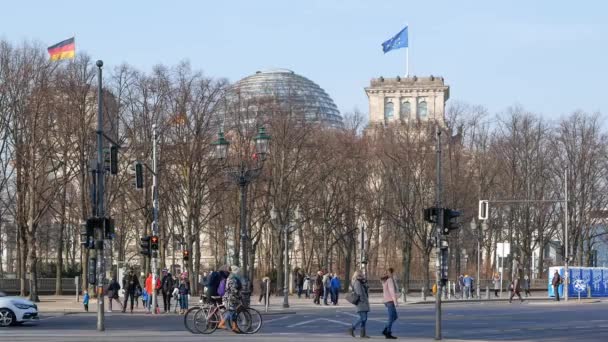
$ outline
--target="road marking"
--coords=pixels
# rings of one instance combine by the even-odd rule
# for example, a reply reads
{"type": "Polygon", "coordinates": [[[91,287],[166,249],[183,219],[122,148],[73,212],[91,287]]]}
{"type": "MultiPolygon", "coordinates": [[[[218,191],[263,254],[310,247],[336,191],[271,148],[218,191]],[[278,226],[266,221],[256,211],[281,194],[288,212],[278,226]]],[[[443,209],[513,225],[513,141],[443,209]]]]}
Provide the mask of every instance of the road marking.
{"type": "Polygon", "coordinates": [[[326,318],[319,318],[311,320],[310,320],[292,324],[288,326],[287,327],[287,328],[291,328],[307,324],[319,321],[327,321],[333,323],[340,324],[346,326],[351,326],[351,324],[349,323],[343,322],[338,320],[334,320],[326,318]]]}
{"type": "Polygon", "coordinates": [[[272,319],[264,321],[264,323],[270,323],[275,321],[284,320],[282,319],[292,318],[289,316],[283,316],[285,317],[275,318],[277,319],[272,319]]]}
{"type": "Polygon", "coordinates": [[[298,326],[307,324],[318,321],[321,319],[319,318],[311,320],[310,320],[297,323],[292,324],[287,326],[287,328],[291,328],[296,327],[298,326]]]}

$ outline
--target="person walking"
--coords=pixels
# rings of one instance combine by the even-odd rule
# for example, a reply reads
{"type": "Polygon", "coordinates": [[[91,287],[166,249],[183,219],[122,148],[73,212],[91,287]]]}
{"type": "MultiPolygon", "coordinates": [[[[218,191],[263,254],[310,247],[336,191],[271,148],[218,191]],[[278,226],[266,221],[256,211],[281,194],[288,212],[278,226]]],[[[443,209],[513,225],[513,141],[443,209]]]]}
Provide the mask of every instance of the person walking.
{"type": "Polygon", "coordinates": [[[526,274],[522,283],[525,294],[526,299],[527,298],[530,296],[531,296],[530,287],[530,280],[527,274],[526,274]]]}
{"type": "Polygon", "coordinates": [[[331,301],[333,305],[337,305],[338,304],[339,294],[341,287],[341,282],[338,276],[339,275],[334,275],[330,282],[331,294],[331,301]]]}
{"type": "Polygon", "coordinates": [[[500,278],[500,277],[498,273],[494,273],[493,277],[494,293],[495,297],[499,297],[498,291],[499,293],[501,285],[500,278]]]}
{"type": "Polygon", "coordinates": [[[141,289],[140,283],[137,276],[134,272],[133,268],[131,268],[128,273],[123,277],[122,284],[123,289],[125,289],[125,297],[122,312],[126,312],[128,300],[130,297],[130,311],[132,314],[136,292],[139,289],[141,289]]]}
{"type": "Polygon", "coordinates": [[[398,290],[393,276],[394,268],[389,268],[387,273],[381,278],[383,290],[383,302],[387,309],[388,313],[388,321],[382,333],[386,339],[395,339],[398,338],[392,335],[392,324],[396,321],[398,317],[396,309],[398,305],[398,290]]]}
{"type": "Polygon", "coordinates": [[[560,300],[559,293],[559,286],[562,282],[562,278],[559,274],[557,270],[554,273],[552,280],[552,285],[554,292],[553,290],[555,297],[555,301],[559,301],[560,300]]]}
{"type": "Polygon", "coordinates": [[[516,294],[518,296],[521,302],[523,302],[523,299],[520,294],[521,286],[519,276],[519,269],[514,275],[513,279],[510,286],[511,288],[511,292],[509,300],[509,303],[512,303],[512,299],[516,294]]]}
{"type": "Polygon", "coordinates": [[[303,285],[303,289],[305,296],[306,299],[309,299],[310,297],[311,285],[311,281],[309,276],[307,274],[304,279],[303,285]]]}
{"type": "Polygon", "coordinates": [[[296,276],[295,283],[297,291],[298,298],[301,298],[303,291],[304,276],[301,269],[297,271],[296,276]]]}
{"type": "Polygon", "coordinates": [[[465,297],[465,288],[464,281],[464,277],[461,273],[461,276],[460,274],[457,281],[458,287],[458,291],[461,295],[461,297],[459,298],[464,299],[465,297]]]}
{"type": "Polygon", "coordinates": [[[242,288],[242,282],[240,276],[240,268],[237,266],[232,266],[230,274],[226,281],[225,294],[224,292],[223,301],[226,306],[226,311],[217,328],[224,329],[231,328],[233,332],[240,333],[236,323],[236,311],[242,302],[241,294],[242,288]]]}
{"type": "Polygon", "coordinates": [[[355,332],[357,328],[361,325],[360,338],[370,338],[366,333],[366,325],[368,313],[370,309],[368,293],[368,286],[367,281],[362,271],[359,270],[354,273],[351,283],[352,289],[354,293],[358,296],[358,300],[356,304],[356,309],[359,316],[349,329],[348,334],[355,338],[355,332]]]}
{"type": "Polygon", "coordinates": [[[178,312],[178,307],[180,306],[179,293],[179,281],[177,277],[177,276],[173,278],[174,282],[174,287],[172,291],[172,296],[175,304],[174,309],[174,313],[177,314],[178,312]]]}
{"type": "Polygon", "coordinates": [[[145,289],[148,295],[147,308],[147,312],[150,313],[154,310],[156,311],[158,307],[158,303],[157,302],[155,308],[152,308],[153,296],[154,291],[158,291],[159,290],[161,286],[160,280],[157,276],[156,280],[156,284],[154,286],[153,283],[153,276],[151,272],[150,272],[145,282],[145,289]]]}
{"type": "Polygon", "coordinates": [[[85,312],[88,312],[89,300],[90,298],[87,290],[84,291],[83,300],[83,304],[85,312]]]}
{"type": "Polygon", "coordinates": [[[173,282],[173,278],[170,272],[168,272],[168,269],[164,268],[162,271],[161,290],[163,298],[163,307],[164,313],[169,313],[171,309],[171,303],[172,293],[174,286],[173,282]]]}
{"type": "Polygon", "coordinates": [[[113,277],[110,282],[108,286],[106,291],[108,299],[108,312],[111,313],[112,311],[112,302],[114,301],[118,302],[119,306],[122,307],[122,303],[119,300],[119,296],[120,286],[117,281],[116,278],[113,277]]]}
{"type": "Polygon", "coordinates": [[[329,305],[328,302],[328,298],[330,294],[331,290],[330,283],[331,279],[331,275],[332,274],[328,273],[323,275],[322,279],[323,293],[323,297],[324,305],[329,305]]]}
{"type": "Polygon", "coordinates": [[[318,305],[320,305],[320,298],[323,292],[323,273],[320,269],[317,274],[317,277],[315,278],[314,287],[313,292],[314,290],[314,303],[318,305]]]}
{"type": "Polygon", "coordinates": [[[266,305],[266,295],[270,285],[270,279],[267,275],[260,280],[260,294],[258,302],[258,304],[262,304],[262,298],[264,301],[264,305],[266,305]]]}

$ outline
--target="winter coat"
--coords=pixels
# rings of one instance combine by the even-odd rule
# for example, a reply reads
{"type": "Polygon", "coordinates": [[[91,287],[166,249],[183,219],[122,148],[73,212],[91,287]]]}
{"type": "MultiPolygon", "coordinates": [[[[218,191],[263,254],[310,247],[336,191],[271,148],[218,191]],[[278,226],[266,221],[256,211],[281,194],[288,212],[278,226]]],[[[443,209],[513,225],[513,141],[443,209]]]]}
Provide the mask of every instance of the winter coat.
{"type": "Polygon", "coordinates": [[[368,292],[368,285],[366,279],[357,279],[353,285],[354,291],[359,297],[359,301],[356,307],[358,312],[369,312],[370,310],[368,292]]]}
{"type": "Polygon", "coordinates": [[[501,277],[497,276],[493,278],[494,288],[496,290],[500,290],[500,278],[501,277]]]}
{"type": "Polygon", "coordinates": [[[188,295],[189,293],[190,288],[189,283],[188,281],[181,281],[179,285],[179,294],[182,295],[188,295]]]}
{"type": "Polygon", "coordinates": [[[388,278],[382,281],[383,291],[383,302],[385,303],[394,302],[396,305],[398,302],[398,298],[396,284],[393,278],[392,277],[388,277],[388,278]]]}
{"type": "Polygon", "coordinates": [[[240,305],[242,301],[241,294],[241,290],[242,284],[240,278],[234,274],[230,274],[226,281],[226,285],[225,292],[223,298],[224,305],[230,310],[234,310],[240,305]]]}
{"type": "Polygon", "coordinates": [[[333,278],[332,278],[330,282],[330,287],[334,290],[340,290],[341,286],[341,284],[340,280],[337,276],[333,278]]]}
{"type": "MultiPolygon", "coordinates": [[[[153,278],[151,274],[146,280],[145,283],[145,288],[146,292],[151,296],[154,290],[154,289],[152,285],[153,278]]],[[[156,280],[156,284],[155,288],[158,289],[160,289],[160,279],[157,278],[156,280]]]]}
{"type": "Polygon", "coordinates": [[[561,277],[558,273],[554,273],[554,275],[552,279],[552,284],[553,286],[557,286],[560,285],[561,281],[561,277]]]}
{"type": "Polygon", "coordinates": [[[315,286],[314,290],[317,291],[322,290],[323,286],[323,282],[322,277],[321,275],[317,275],[316,279],[314,284],[315,286]]]}
{"type": "Polygon", "coordinates": [[[330,287],[330,280],[329,274],[325,274],[322,279],[322,286],[326,288],[330,287]]]}
{"type": "Polygon", "coordinates": [[[166,274],[166,275],[162,277],[161,285],[162,291],[166,293],[170,293],[172,290],[174,286],[174,283],[172,275],[169,273],[166,274]]]}
{"type": "Polygon", "coordinates": [[[304,279],[303,286],[303,290],[310,290],[311,288],[311,284],[310,279],[311,278],[307,277],[304,279]]]}
{"type": "Polygon", "coordinates": [[[128,274],[123,277],[122,284],[122,288],[126,291],[131,293],[135,292],[136,288],[141,287],[141,286],[138,279],[136,275],[134,274],[130,275],[128,274]]]}

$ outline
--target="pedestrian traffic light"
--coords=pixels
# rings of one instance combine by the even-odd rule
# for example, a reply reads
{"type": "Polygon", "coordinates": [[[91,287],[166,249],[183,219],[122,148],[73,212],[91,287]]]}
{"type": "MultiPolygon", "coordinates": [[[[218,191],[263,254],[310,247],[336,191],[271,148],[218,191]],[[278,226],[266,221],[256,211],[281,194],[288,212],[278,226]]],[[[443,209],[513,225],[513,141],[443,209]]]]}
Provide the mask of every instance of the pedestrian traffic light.
{"type": "Polygon", "coordinates": [[[443,234],[447,235],[449,234],[451,230],[455,230],[460,228],[460,225],[459,218],[462,214],[462,212],[460,211],[449,209],[443,209],[443,234]]]}
{"type": "Polygon", "coordinates": [[[188,261],[189,259],[189,251],[187,250],[183,250],[183,261],[188,261]]]}
{"type": "Polygon", "coordinates": [[[153,236],[151,236],[151,250],[156,251],[160,250],[159,249],[159,237],[155,235],[153,236]]]}
{"type": "Polygon", "coordinates": [[[144,178],[143,173],[143,164],[139,162],[135,162],[134,168],[135,170],[135,185],[136,189],[143,189],[144,178]]]}
{"type": "Polygon", "coordinates": [[[81,231],[80,235],[81,237],[81,245],[86,248],[90,249],[94,248],[94,230],[93,226],[88,224],[88,220],[81,224],[81,231]]]}
{"type": "Polygon", "coordinates": [[[150,242],[151,238],[150,236],[145,236],[140,238],[140,254],[147,256],[150,256],[151,254],[151,246],[150,242]]]}
{"type": "Polygon", "coordinates": [[[88,259],[88,270],[87,274],[88,282],[91,285],[95,285],[97,281],[96,279],[97,275],[96,268],[96,258],[92,257],[88,259]]]}
{"type": "Polygon", "coordinates": [[[110,173],[115,176],[118,172],[118,146],[114,145],[112,145],[110,149],[110,173]]]}
{"type": "Polygon", "coordinates": [[[430,223],[437,223],[438,218],[441,212],[442,208],[438,208],[433,207],[424,209],[424,220],[430,223]]]}

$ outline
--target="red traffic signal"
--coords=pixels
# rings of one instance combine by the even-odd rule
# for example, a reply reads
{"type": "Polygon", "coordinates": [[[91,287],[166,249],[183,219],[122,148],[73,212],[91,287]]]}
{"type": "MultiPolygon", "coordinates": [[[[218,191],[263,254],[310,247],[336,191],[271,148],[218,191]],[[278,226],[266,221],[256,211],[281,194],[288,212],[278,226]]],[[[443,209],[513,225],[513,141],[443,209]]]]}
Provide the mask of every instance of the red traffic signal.
{"type": "Polygon", "coordinates": [[[151,236],[150,240],[151,244],[151,249],[154,250],[159,250],[159,237],[157,236],[151,236]]]}
{"type": "Polygon", "coordinates": [[[184,250],[183,253],[183,259],[184,261],[188,261],[189,259],[189,252],[188,250],[184,250]]]}

